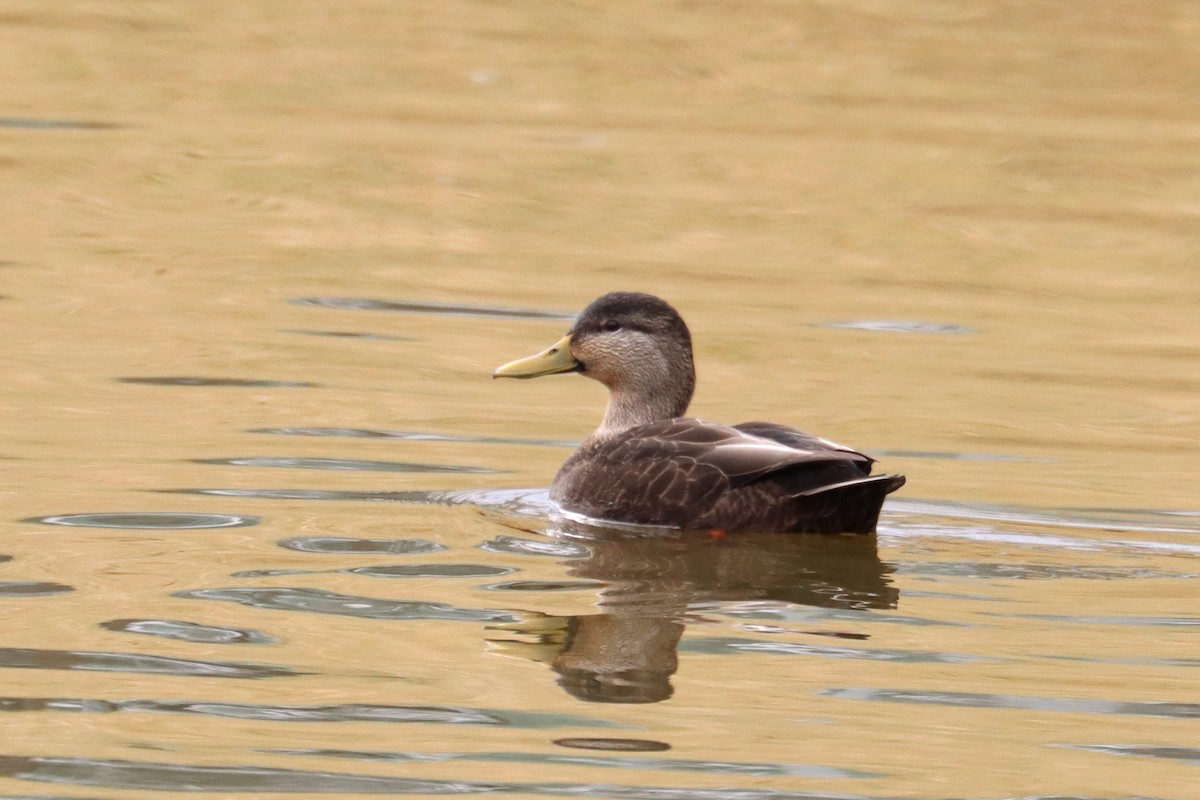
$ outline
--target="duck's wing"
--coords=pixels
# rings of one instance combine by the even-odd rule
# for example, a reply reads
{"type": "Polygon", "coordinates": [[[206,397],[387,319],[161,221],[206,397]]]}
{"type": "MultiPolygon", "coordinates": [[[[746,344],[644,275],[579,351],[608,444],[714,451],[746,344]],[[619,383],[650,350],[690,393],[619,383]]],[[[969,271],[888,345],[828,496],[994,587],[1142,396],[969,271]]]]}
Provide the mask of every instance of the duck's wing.
{"type": "Polygon", "coordinates": [[[749,423],[737,426],[729,426],[693,418],[677,418],[642,426],[633,430],[618,449],[627,451],[619,455],[633,462],[645,459],[680,465],[693,464],[715,469],[728,480],[731,487],[747,484],[768,474],[800,465],[838,465],[847,471],[838,470],[845,478],[868,475],[871,459],[865,455],[793,429],[771,423],[749,423]]]}
{"type": "Polygon", "coordinates": [[[870,476],[875,459],[844,445],[786,426],[768,422],[748,422],[733,426],[742,431],[802,450],[828,451],[852,455],[852,466],[857,472],[842,480],[837,480],[837,473],[846,474],[845,468],[836,469],[840,466],[831,460],[824,476],[829,482],[824,484],[817,482],[795,494],[813,495],[826,492],[833,494],[848,494],[869,488],[881,487],[884,494],[895,491],[905,484],[905,476],[895,474],[870,476]]]}
{"type": "Polygon", "coordinates": [[[856,457],[852,459],[863,466],[864,474],[868,474],[875,459],[851,448],[822,437],[816,436],[785,425],[760,421],[739,423],[733,427],[740,431],[776,442],[795,449],[817,452],[829,452],[849,454],[856,457]]]}

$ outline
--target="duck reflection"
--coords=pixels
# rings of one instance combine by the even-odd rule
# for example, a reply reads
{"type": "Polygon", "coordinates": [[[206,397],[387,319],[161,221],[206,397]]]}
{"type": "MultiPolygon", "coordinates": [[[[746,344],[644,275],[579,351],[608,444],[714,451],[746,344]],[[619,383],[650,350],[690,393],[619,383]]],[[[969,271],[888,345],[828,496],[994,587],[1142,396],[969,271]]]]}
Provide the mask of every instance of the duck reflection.
{"type": "Polygon", "coordinates": [[[627,531],[561,522],[550,534],[569,537],[580,546],[580,556],[562,561],[571,576],[600,582],[596,613],[566,617],[520,610],[520,621],[489,626],[487,639],[500,652],[546,662],[558,675],[559,686],[581,701],[616,703],[652,703],[668,699],[674,693],[670,681],[678,666],[677,647],[688,622],[702,621],[705,608],[713,604],[761,601],[841,609],[889,609],[897,607],[898,593],[888,577],[895,569],[879,560],[875,535],[781,534],[728,535],[717,539],[709,532],[673,532],[668,536],[634,535],[627,531]]]}

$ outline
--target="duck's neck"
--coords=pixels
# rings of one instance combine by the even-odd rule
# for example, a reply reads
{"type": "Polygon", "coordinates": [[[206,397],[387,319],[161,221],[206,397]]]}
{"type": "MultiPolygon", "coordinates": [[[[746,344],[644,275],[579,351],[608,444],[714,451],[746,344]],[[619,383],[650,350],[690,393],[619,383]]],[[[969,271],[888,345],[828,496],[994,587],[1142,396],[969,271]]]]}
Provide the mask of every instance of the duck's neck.
{"type": "Polygon", "coordinates": [[[634,427],[654,422],[683,416],[688,408],[694,388],[694,375],[689,358],[686,363],[686,369],[680,369],[679,374],[667,380],[654,380],[651,373],[644,377],[638,374],[626,375],[620,384],[610,387],[608,402],[603,420],[592,438],[607,438],[616,436],[634,427]]]}

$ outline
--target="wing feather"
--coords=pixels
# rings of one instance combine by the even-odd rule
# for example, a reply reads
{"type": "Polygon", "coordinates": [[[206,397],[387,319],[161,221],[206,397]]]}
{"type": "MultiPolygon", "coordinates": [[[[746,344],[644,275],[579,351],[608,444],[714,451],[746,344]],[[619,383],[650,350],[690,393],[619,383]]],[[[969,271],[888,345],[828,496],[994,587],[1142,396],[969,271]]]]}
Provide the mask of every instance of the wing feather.
{"type": "Polygon", "coordinates": [[[608,456],[627,464],[652,459],[657,463],[684,462],[713,468],[728,479],[733,486],[741,485],[773,472],[799,465],[832,462],[855,462],[868,466],[872,462],[867,456],[780,425],[770,425],[771,432],[778,435],[790,434],[790,439],[769,438],[758,433],[767,423],[749,423],[749,430],[693,418],[676,418],[634,428],[621,441],[610,444],[608,456]]]}

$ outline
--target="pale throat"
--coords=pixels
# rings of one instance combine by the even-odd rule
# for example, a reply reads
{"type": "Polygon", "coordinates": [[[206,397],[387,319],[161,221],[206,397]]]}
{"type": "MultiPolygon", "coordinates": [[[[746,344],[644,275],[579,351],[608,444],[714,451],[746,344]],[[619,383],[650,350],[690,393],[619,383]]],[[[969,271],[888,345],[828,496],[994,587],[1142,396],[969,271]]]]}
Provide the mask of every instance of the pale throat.
{"type": "Polygon", "coordinates": [[[593,437],[605,438],[619,434],[631,428],[641,425],[682,416],[686,413],[692,395],[692,381],[685,379],[681,381],[642,381],[635,378],[611,387],[603,420],[593,437]]]}

